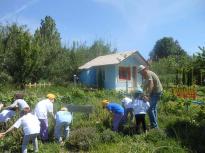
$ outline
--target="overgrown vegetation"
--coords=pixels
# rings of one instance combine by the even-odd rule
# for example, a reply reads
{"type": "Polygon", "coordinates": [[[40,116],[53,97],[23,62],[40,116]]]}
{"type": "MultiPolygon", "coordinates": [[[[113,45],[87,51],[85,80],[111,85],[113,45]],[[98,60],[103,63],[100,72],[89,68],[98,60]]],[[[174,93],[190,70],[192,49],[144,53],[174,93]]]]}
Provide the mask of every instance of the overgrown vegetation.
{"type": "Polygon", "coordinates": [[[23,86],[27,82],[38,82],[42,80],[46,81],[50,81],[58,83],[64,83],[73,80],[73,75],[78,73],[78,67],[81,65],[98,56],[112,53],[117,50],[111,50],[111,45],[101,40],[95,40],[91,46],[87,46],[86,43],[82,43],[74,42],[69,45],[67,44],[62,44],[61,41],[60,34],[56,28],[56,24],[53,18],[47,15],[43,20],[42,18],[40,25],[32,35],[29,31],[26,26],[22,26],[14,23],[10,25],[0,26],[0,84],[4,84],[10,82],[23,86]]]}
{"type": "MultiPolygon", "coordinates": [[[[97,152],[101,153],[118,152],[122,153],[131,152],[140,152],[145,153],[150,152],[165,153],[180,152],[178,153],[193,152],[197,152],[201,153],[205,151],[204,134],[204,125],[205,109],[203,105],[190,104],[188,111],[185,106],[185,102],[177,98],[178,97],[173,98],[172,93],[167,89],[159,104],[159,122],[160,130],[149,130],[147,134],[136,134],[134,121],[124,126],[119,133],[111,131],[111,117],[107,111],[102,109],[100,102],[102,99],[107,98],[117,102],[119,102],[122,97],[120,92],[101,90],[94,91],[80,87],[75,87],[72,85],[63,87],[61,86],[52,86],[49,88],[37,88],[25,89],[23,92],[25,93],[27,102],[34,108],[34,105],[49,92],[55,93],[57,97],[54,107],[56,111],[62,106],[69,103],[80,104],[89,104],[94,105],[95,111],[88,117],[87,115],[79,113],[74,113],[74,119],[71,128],[70,138],[66,142],[64,146],[61,146],[54,141],[53,134],[54,122],[50,118],[50,127],[49,131],[50,135],[50,142],[43,145],[39,139],[40,152],[77,152],[97,152]]],[[[6,151],[11,152],[19,152],[21,146],[22,132],[21,130],[15,130],[0,141],[0,152],[6,151]]],[[[4,101],[8,105],[12,100],[13,93],[18,90],[12,89],[9,90],[3,89],[5,94],[1,94],[0,101],[4,101]]],[[[18,118],[16,118],[6,126],[8,127],[18,118]]],[[[29,150],[33,147],[30,145],[29,150]]]]}
{"type": "MultiPolygon", "coordinates": [[[[29,30],[25,25],[19,25],[15,23],[4,25],[0,25],[0,84],[13,83],[20,85],[22,88],[25,83],[32,82],[51,81],[59,84],[63,84],[72,80],[73,80],[73,74],[79,74],[78,67],[94,58],[98,56],[114,53],[118,50],[116,49],[112,49],[111,44],[107,43],[102,40],[97,40],[87,47],[86,43],[72,42],[69,44],[62,44],[60,34],[58,31],[55,21],[52,17],[48,16],[41,20],[40,25],[33,34],[29,30]]],[[[205,51],[204,47],[199,47],[198,53],[192,56],[188,56],[185,50],[180,45],[178,41],[171,37],[164,37],[157,41],[150,53],[150,60],[154,61],[151,65],[151,69],[158,73],[163,83],[185,84],[189,85],[196,84],[202,84],[205,77],[205,72],[204,68],[205,60],[204,62],[205,51]]]]}

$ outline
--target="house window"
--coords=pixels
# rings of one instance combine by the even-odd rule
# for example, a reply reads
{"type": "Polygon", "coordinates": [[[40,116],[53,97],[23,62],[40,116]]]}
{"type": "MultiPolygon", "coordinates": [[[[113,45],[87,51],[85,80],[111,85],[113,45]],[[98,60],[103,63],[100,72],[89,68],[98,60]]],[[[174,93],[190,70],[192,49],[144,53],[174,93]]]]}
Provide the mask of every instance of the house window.
{"type": "Polygon", "coordinates": [[[130,76],[131,72],[130,71],[130,67],[119,67],[119,79],[124,80],[131,80],[131,74],[130,76]]]}

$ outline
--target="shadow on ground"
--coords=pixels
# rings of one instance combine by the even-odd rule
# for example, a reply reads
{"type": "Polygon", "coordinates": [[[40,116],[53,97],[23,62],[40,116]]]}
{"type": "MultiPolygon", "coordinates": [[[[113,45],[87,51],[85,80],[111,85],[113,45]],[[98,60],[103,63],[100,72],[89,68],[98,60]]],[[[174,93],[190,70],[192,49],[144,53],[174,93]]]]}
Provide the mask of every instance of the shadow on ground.
{"type": "Polygon", "coordinates": [[[168,137],[173,137],[180,141],[182,145],[190,149],[190,151],[196,153],[194,152],[201,153],[205,153],[205,124],[203,124],[197,125],[187,121],[179,121],[172,123],[168,125],[166,129],[166,134],[167,132],[168,137]]]}

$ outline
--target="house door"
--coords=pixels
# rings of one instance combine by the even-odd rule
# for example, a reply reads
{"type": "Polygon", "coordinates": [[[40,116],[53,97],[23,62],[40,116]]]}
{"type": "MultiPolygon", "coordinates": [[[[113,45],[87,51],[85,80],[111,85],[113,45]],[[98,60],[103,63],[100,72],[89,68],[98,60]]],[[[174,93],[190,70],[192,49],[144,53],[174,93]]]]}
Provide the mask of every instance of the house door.
{"type": "Polygon", "coordinates": [[[99,68],[98,70],[97,77],[97,87],[101,89],[104,88],[105,72],[103,68],[99,68]]]}
{"type": "Polygon", "coordinates": [[[137,75],[136,66],[133,66],[132,69],[132,85],[134,91],[136,89],[137,81],[137,75]]]}

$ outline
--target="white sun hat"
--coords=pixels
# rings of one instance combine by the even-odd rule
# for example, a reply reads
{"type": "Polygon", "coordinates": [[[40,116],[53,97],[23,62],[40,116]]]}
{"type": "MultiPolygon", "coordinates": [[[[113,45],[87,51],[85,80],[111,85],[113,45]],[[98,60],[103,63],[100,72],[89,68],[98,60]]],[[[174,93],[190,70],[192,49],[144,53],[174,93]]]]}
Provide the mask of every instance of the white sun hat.
{"type": "Polygon", "coordinates": [[[138,68],[138,72],[139,72],[145,69],[146,67],[144,65],[140,65],[138,68]]]}

